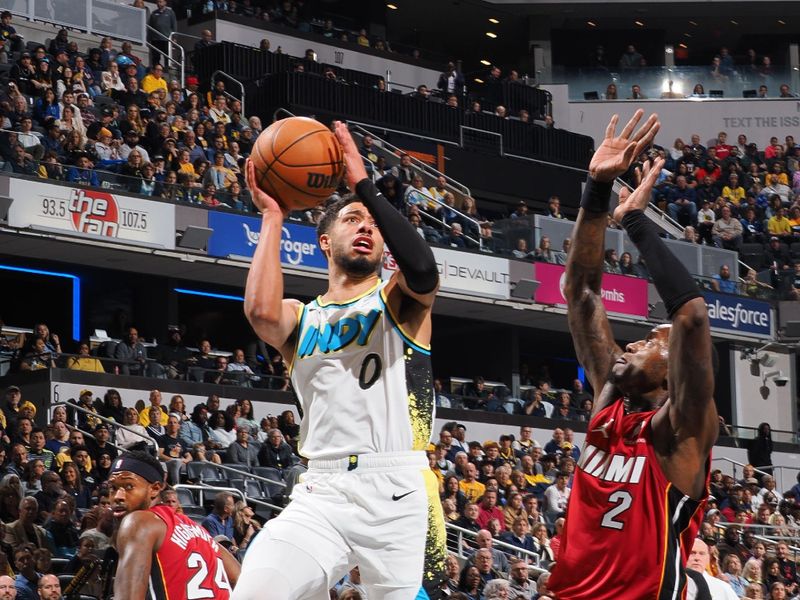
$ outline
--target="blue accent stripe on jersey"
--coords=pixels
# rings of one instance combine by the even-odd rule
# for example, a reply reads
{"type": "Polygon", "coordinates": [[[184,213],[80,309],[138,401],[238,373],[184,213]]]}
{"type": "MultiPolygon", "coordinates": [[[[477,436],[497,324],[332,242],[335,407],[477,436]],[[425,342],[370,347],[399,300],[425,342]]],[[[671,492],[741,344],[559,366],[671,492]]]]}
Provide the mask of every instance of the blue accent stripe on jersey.
{"type": "Polygon", "coordinates": [[[294,364],[299,352],[301,341],[302,343],[301,336],[304,322],[307,311],[306,305],[301,305],[296,334],[296,338],[295,347],[289,367],[289,376],[291,376],[294,364]]]}
{"type": "Polygon", "coordinates": [[[383,294],[383,289],[382,291],[377,295],[382,308],[384,309],[384,313],[392,326],[404,341],[416,351],[429,356],[431,353],[430,348],[425,348],[405,334],[395,319],[387,304],[383,294]]]}
{"type": "Polygon", "coordinates": [[[383,283],[379,278],[375,285],[368,290],[357,296],[347,301],[340,303],[324,302],[321,296],[319,296],[313,301],[321,308],[332,308],[345,307],[355,303],[356,302],[371,294],[383,283]]]}
{"type": "Polygon", "coordinates": [[[421,587],[415,599],[416,600],[430,600],[430,598],[428,594],[425,589],[421,587]]]}

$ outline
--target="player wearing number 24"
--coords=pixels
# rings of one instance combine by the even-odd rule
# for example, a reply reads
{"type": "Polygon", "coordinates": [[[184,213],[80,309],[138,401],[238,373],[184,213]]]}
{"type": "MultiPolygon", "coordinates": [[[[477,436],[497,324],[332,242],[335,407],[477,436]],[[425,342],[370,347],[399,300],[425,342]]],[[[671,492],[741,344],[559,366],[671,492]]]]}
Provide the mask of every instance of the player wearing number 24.
{"type": "Polygon", "coordinates": [[[607,222],[612,183],[624,174],[653,140],[660,126],[657,115],[652,115],[634,132],[644,113],[639,109],[617,136],[617,115],[612,116],[603,142],[593,156],[567,264],[565,294],[568,304],[568,321],[578,357],[596,394],[584,447],[574,479],[557,564],[547,585],[560,600],[673,599],[686,597],[685,563],[702,518],[708,483],[710,454],[718,432],[718,419],[713,397],[713,354],[706,304],[689,272],[668,250],[644,212],[664,162],[661,158],[636,170],[637,186],[633,192],[623,189],[612,217],[623,226],[647,264],[672,324],[656,326],[645,338],[620,348],[615,342],[602,300],[601,287],[607,222]]]}
{"type": "Polygon", "coordinates": [[[214,541],[205,529],[171,507],[157,503],[159,493],[164,487],[164,472],[159,461],[146,451],[124,453],[113,462],[109,479],[113,511],[116,523],[115,546],[119,554],[114,583],[114,599],[119,600],[199,600],[203,599],[228,600],[240,573],[240,565],[228,551],[214,541]]]}

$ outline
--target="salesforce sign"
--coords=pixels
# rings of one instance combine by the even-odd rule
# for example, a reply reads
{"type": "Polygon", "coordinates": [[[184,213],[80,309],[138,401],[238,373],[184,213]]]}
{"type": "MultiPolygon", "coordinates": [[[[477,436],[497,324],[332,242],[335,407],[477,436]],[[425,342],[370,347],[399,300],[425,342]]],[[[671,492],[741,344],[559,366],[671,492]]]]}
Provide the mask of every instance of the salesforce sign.
{"type": "MultiPolygon", "coordinates": [[[[209,211],[208,225],[213,231],[208,243],[207,253],[214,256],[252,259],[260,236],[261,218],[238,215],[229,213],[209,211]]],[[[285,266],[327,271],[327,260],[318,247],[315,227],[287,223],[283,223],[280,248],[281,263],[285,266]]]]}
{"type": "Polygon", "coordinates": [[[738,296],[708,292],[702,292],[707,305],[710,324],[711,328],[718,331],[736,333],[761,338],[774,338],[774,318],[772,306],[766,302],[738,296]]]}

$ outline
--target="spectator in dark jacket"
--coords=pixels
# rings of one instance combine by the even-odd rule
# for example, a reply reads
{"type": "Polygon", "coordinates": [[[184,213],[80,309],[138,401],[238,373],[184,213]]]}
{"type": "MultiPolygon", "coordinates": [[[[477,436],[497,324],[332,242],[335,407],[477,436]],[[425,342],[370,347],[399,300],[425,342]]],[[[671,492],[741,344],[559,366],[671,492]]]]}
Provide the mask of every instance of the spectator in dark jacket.
{"type": "Polygon", "coordinates": [[[281,432],[277,429],[273,429],[268,432],[267,442],[263,444],[259,452],[258,457],[259,464],[263,466],[275,468],[281,471],[289,468],[294,464],[294,460],[291,448],[283,439],[281,432]]]}
{"type": "Polygon", "coordinates": [[[749,441],[747,450],[748,452],[748,462],[757,468],[771,474],[772,468],[763,468],[772,465],[772,451],[773,447],[771,433],[771,428],[769,424],[765,422],[758,426],[756,437],[749,441]]]}

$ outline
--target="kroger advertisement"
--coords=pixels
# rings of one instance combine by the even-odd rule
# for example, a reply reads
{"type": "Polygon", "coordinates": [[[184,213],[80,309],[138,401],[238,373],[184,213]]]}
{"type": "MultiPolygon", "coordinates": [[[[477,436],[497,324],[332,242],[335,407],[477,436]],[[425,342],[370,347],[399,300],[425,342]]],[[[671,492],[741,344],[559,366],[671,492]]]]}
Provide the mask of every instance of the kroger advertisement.
{"type": "Polygon", "coordinates": [[[79,236],[138,245],[171,249],[175,249],[175,207],[168,203],[121,195],[116,192],[9,178],[9,196],[14,199],[9,209],[8,222],[11,227],[31,228],[79,236]]]}
{"type": "MultiPolygon", "coordinates": [[[[214,256],[225,257],[239,257],[251,260],[260,236],[261,218],[209,211],[208,225],[213,231],[208,243],[207,253],[214,256]]],[[[318,247],[315,228],[291,223],[284,223],[282,227],[281,246],[281,263],[286,266],[319,271],[327,271],[327,260],[318,247]]]]}
{"type": "MultiPolygon", "coordinates": [[[[605,273],[603,277],[601,291],[604,305],[607,311],[620,314],[644,317],[648,317],[648,296],[647,281],[640,278],[605,273]]],[[[546,263],[535,263],[535,277],[540,283],[534,297],[535,302],[543,304],[566,305],[566,300],[564,296],[565,270],[563,266],[546,263]]]]}
{"type": "Polygon", "coordinates": [[[770,338],[774,336],[774,322],[772,306],[767,302],[731,295],[708,292],[702,292],[706,302],[711,328],[718,331],[736,333],[761,338],[770,338]]]}

